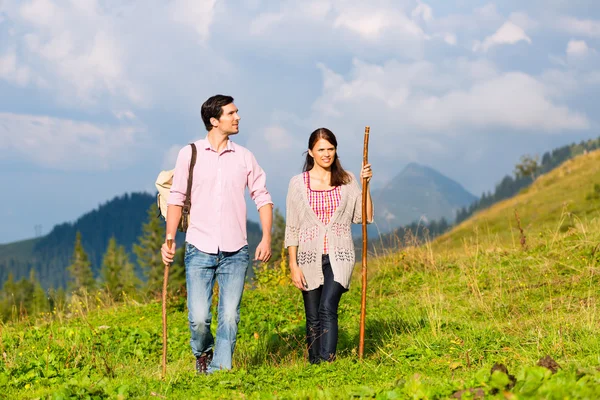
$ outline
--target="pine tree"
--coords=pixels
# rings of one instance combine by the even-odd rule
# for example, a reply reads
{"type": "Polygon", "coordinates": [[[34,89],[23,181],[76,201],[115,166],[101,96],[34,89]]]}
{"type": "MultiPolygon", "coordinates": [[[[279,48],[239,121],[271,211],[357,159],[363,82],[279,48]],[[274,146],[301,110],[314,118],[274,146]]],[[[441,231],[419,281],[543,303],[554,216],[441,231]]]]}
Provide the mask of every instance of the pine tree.
{"type": "Polygon", "coordinates": [[[16,290],[16,284],[13,273],[9,271],[7,279],[4,283],[0,295],[0,310],[2,321],[7,321],[11,319],[13,313],[14,293],[16,290]]]}
{"type": "Polygon", "coordinates": [[[71,265],[67,268],[70,274],[69,289],[71,291],[79,291],[83,289],[89,291],[93,290],[95,283],[88,255],[85,251],[81,243],[81,235],[79,231],[77,231],[72,261],[71,265]]]}
{"type": "Polygon", "coordinates": [[[37,279],[35,275],[35,271],[32,269],[30,272],[30,282],[33,287],[32,295],[28,311],[30,315],[36,315],[43,312],[47,312],[49,309],[49,304],[48,297],[45,290],[42,287],[40,283],[37,279]]]}
{"type": "Polygon", "coordinates": [[[133,250],[137,257],[137,262],[147,279],[146,284],[146,289],[150,292],[156,293],[162,289],[164,266],[161,255],[160,249],[165,239],[165,228],[164,223],[157,218],[158,210],[156,203],[153,203],[148,211],[148,218],[142,229],[142,235],[138,237],[138,243],[133,246],[133,250]]]}
{"type": "Polygon", "coordinates": [[[135,274],[133,265],[130,261],[124,247],[117,244],[116,240],[113,236],[109,241],[107,250],[104,256],[101,271],[101,281],[103,286],[115,300],[121,300],[125,294],[133,294],[139,281],[135,274]]]}

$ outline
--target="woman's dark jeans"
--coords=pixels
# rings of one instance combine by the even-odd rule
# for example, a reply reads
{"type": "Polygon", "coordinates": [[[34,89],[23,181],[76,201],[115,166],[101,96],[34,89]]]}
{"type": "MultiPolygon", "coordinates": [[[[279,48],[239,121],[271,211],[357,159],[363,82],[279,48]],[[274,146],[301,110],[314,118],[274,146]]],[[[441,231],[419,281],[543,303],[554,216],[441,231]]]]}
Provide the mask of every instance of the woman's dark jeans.
{"type": "Polygon", "coordinates": [[[302,292],[303,296],[306,318],[306,335],[308,348],[309,362],[312,364],[318,363],[324,360],[331,361],[335,360],[338,337],[338,307],[342,294],[348,291],[339,283],[334,281],[333,273],[328,255],[323,255],[322,260],[322,267],[324,278],[324,284],[316,289],[302,292]]]}

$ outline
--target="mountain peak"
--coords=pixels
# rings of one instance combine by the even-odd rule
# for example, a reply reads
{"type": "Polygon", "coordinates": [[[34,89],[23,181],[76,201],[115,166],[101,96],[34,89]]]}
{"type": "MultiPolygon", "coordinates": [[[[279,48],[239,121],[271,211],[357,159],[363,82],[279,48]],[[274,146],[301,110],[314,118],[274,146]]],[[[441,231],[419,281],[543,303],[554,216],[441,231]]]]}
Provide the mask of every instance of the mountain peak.
{"type": "Polygon", "coordinates": [[[377,209],[376,217],[380,230],[384,231],[391,230],[423,218],[430,220],[445,218],[449,221],[453,221],[457,210],[472,203],[477,198],[463,188],[460,184],[432,168],[412,161],[404,167],[399,174],[386,184],[384,188],[373,192],[374,201],[377,209]]]}

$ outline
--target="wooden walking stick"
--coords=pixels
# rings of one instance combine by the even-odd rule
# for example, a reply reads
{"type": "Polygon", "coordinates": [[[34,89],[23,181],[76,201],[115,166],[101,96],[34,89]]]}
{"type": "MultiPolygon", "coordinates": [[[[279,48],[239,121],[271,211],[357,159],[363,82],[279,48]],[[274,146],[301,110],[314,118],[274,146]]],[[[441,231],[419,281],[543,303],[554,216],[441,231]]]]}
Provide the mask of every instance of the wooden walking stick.
{"type": "MultiPolygon", "coordinates": [[[[167,347],[167,311],[166,307],[167,297],[167,289],[168,283],[169,269],[170,265],[166,264],[164,270],[163,284],[162,297],[162,313],[163,335],[162,370],[162,378],[164,379],[166,375],[167,347]]],[[[173,242],[172,236],[169,233],[167,236],[167,245],[169,249],[171,249],[173,242]]]]}
{"type": "MultiPolygon", "coordinates": [[[[362,181],[362,289],[361,306],[359,340],[359,359],[363,360],[364,346],[366,307],[367,279],[367,218],[367,178],[363,178],[362,181]]],[[[368,163],[368,147],[370,127],[366,125],[364,135],[363,166],[368,163]]]]}

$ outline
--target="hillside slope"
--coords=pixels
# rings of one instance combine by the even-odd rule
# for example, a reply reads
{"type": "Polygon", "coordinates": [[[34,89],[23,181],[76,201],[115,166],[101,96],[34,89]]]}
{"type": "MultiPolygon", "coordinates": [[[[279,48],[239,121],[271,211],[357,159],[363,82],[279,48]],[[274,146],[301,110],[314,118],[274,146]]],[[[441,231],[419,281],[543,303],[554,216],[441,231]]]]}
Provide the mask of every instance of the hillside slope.
{"type": "Polygon", "coordinates": [[[600,185],[600,171],[600,149],[576,157],[565,162],[553,170],[537,178],[533,184],[512,198],[502,201],[474,215],[434,241],[435,249],[460,249],[464,242],[484,238],[489,246],[510,244],[514,246],[520,245],[521,239],[519,224],[523,230],[526,245],[528,237],[553,235],[557,232],[564,232],[573,227],[578,219],[600,216],[600,185]]]}

